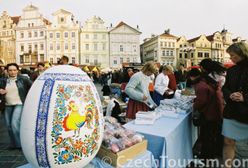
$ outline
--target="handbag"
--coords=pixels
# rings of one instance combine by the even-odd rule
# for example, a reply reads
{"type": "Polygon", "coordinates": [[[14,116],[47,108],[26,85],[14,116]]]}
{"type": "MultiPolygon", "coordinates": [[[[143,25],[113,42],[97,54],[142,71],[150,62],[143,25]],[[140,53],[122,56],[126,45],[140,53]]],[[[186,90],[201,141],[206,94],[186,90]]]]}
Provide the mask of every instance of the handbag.
{"type": "Polygon", "coordinates": [[[192,116],[193,124],[194,126],[199,127],[201,125],[202,121],[202,117],[203,117],[201,113],[197,110],[195,112],[194,110],[192,116]]]}

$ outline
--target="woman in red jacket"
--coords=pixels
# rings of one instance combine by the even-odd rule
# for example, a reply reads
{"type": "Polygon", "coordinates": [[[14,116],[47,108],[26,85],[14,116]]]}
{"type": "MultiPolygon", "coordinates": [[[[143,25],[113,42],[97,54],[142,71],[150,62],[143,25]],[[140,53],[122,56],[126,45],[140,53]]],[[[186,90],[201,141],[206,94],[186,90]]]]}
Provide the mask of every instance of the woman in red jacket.
{"type": "Polygon", "coordinates": [[[165,66],[167,70],[167,71],[166,73],[169,79],[169,82],[168,87],[170,90],[166,92],[164,96],[166,97],[164,98],[169,98],[169,99],[174,97],[175,92],[177,88],[176,80],[173,70],[172,66],[168,65],[165,65],[165,66]],[[172,92],[173,90],[173,94],[172,92]]]}
{"type": "Polygon", "coordinates": [[[222,113],[219,106],[224,105],[217,102],[219,94],[216,94],[216,88],[210,84],[201,76],[201,72],[197,69],[193,69],[189,72],[189,76],[192,82],[193,86],[195,90],[196,97],[194,101],[193,108],[194,111],[197,111],[201,114],[200,133],[199,139],[202,144],[201,154],[200,158],[203,159],[213,159],[218,153],[218,145],[219,143],[218,138],[220,134],[221,130],[221,123],[222,113]]]}

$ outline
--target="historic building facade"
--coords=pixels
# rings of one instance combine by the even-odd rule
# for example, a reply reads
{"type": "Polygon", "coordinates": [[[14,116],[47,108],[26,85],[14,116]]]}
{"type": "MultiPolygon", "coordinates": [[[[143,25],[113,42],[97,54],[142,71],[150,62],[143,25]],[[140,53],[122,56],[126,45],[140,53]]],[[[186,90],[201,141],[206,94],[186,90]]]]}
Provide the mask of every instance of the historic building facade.
{"type": "Polygon", "coordinates": [[[186,67],[188,67],[192,65],[191,62],[191,58],[195,57],[194,56],[195,47],[190,46],[188,41],[187,40],[185,36],[184,36],[177,38],[177,62],[176,60],[177,64],[177,68],[180,64],[182,64],[186,67]]]}
{"type": "Polygon", "coordinates": [[[224,62],[224,49],[223,45],[222,36],[220,33],[221,32],[216,32],[211,35],[207,36],[207,39],[210,41],[211,45],[211,58],[216,61],[220,62],[224,62]]]}
{"type": "Polygon", "coordinates": [[[188,40],[189,44],[189,46],[194,48],[194,51],[190,53],[191,64],[192,66],[197,65],[204,59],[207,58],[211,58],[211,42],[207,39],[205,35],[199,35],[201,36],[188,40]]]}
{"type": "Polygon", "coordinates": [[[47,53],[48,61],[52,63],[57,63],[61,57],[62,55],[68,56],[69,60],[69,63],[77,64],[80,63],[79,51],[80,51],[79,45],[80,43],[80,26],[78,21],[75,21],[74,17],[72,13],[62,9],[61,9],[51,14],[53,15],[53,19],[52,24],[48,25],[47,28],[47,53]]]}
{"type": "Polygon", "coordinates": [[[177,52],[176,48],[177,44],[177,37],[169,33],[169,29],[162,34],[157,36],[153,35],[149,39],[145,39],[145,40],[143,44],[141,44],[142,50],[143,54],[142,52],[143,59],[145,62],[148,61],[153,61],[158,62],[161,64],[163,64],[175,66],[176,64],[177,52]]]}
{"type": "Polygon", "coordinates": [[[42,62],[47,60],[47,56],[46,33],[47,28],[46,27],[51,23],[41,15],[38,8],[32,5],[27,5],[23,10],[23,12],[15,29],[16,31],[16,62],[19,64],[34,64],[38,62],[42,62]]]}
{"type": "Polygon", "coordinates": [[[15,38],[16,38],[15,29],[16,25],[18,22],[20,17],[18,16],[13,17],[9,16],[7,12],[5,10],[0,17],[0,64],[6,64],[11,63],[16,61],[16,54],[15,56],[16,50],[15,52],[16,48],[15,43],[16,43],[15,38]]]}
{"type": "Polygon", "coordinates": [[[122,67],[122,63],[127,63],[131,62],[136,63],[140,63],[140,36],[141,32],[138,29],[138,25],[136,29],[123,22],[120,22],[116,27],[112,28],[109,32],[109,53],[110,67],[115,68],[120,68],[122,67]]]}
{"type": "Polygon", "coordinates": [[[80,47],[80,56],[81,60],[80,62],[81,64],[90,65],[97,65],[103,67],[109,67],[109,61],[110,63],[109,54],[109,42],[108,29],[105,25],[103,20],[100,17],[94,16],[93,17],[87,20],[84,24],[81,30],[82,30],[80,34],[80,42],[81,40],[80,47]]]}

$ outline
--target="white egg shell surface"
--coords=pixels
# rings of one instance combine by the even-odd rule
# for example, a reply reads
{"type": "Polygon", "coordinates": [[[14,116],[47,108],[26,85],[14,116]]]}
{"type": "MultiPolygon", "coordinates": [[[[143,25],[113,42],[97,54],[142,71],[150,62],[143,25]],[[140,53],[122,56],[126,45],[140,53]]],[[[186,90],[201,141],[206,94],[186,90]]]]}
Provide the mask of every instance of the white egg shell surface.
{"type": "Polygon", "coordinates": [[[80,168],[88,164],[96,155],[101,145],[103,134],[103,118],[101,102],[95,86],[87,74],[78,68],[67,65],[58,65],[60,66],[51,67],[38,77],[32,86],[28,94],[24,105],[21,122],[21,143],[24,154],[29,163],[34,167],[80,168]]]}

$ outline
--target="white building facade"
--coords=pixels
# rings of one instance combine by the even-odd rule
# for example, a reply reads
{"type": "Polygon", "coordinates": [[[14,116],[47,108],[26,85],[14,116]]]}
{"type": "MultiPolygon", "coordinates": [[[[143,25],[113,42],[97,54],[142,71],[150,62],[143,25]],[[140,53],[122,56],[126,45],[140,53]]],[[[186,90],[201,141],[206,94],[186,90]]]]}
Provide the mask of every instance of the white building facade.
{"type": "Polygon", "coordinates": [[[72,13],[62,9],[61,9],[51,14],[53,15],[53,19],[52,24],[47,26],[47,45],[48,61],[51,63],[57,63],[62,56],[64,55],[68,57],[69,59],[69,63],[76,64],[80,63],[79,52],[80,29],[80,27],[79,22],[74,20],[74,17],[72,13]]]}
{"type": "Polygon", "coordinates": [[[51,23],[43,17],[39,12],[38,8],[32,5],[27,5],[23,10],[23,12],[17,25],[15,29],[16,31],[16,62],[19,64],[34,64],[38,62],[42,62],[47,60],[47,56],[46,35],[46,26],[51,23]]]}
{"type": "Polygon", "coordinates": [[[82,30],[81,28],[80,39],[81,43],[80,44],[80,50],[81,48],[80,55],[81,60],[80,64],[89,65],[93,65],[98,66],[102,68],[108,67],[110,66],[109,51],[109,45],[108,28],[104,26],[104,21],[99,17],[93,16],[93,17],[87,20],[83,26],[82,30]]]}
{"type": "Polygon", "coordinates": [[[164,64],[169,65],[176,66],[177,50],[177,37],[170,34],[168,33],[170,32],[164,32],[166,33],[157,36],[153,35],[152,36],[150,39],[146,39],[142,45],[141,43],[143,53],[142,54],[144,62],[151,61],[159,62],[160,64],[164,64]]]}
{"type": "Polygon", "coordinates": [[[141,32],[134,28],[130,26],[123,22],[120,22],[116,27],[112,28],[109,32],[109,36],[110,56],[110,67],[113,68],[120,68],[122,67],[122,63],[127,63],[131,62],[135,63],[139,63],[141,62],[140,55],[140,36],[141,32]]]}

